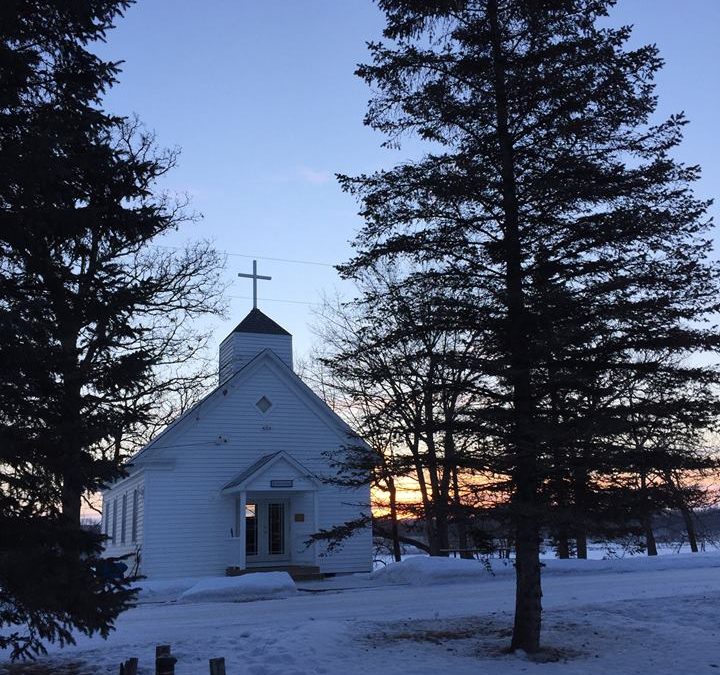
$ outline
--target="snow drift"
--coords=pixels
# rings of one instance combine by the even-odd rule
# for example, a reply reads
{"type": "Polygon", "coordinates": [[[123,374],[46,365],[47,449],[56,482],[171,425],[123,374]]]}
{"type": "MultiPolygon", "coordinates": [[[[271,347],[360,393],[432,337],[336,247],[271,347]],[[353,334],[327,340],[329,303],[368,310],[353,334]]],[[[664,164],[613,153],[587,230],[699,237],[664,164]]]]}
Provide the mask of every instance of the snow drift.
{"type": "Polygon", "coordinates": [[[406,558],[398,563],[392,563],[371,573],[371,579],[381,583],[402,583],[416,585],[422,585],[460,581],[475,580],[492,577],[481,561],[455,558],[433,557],[419,555],[406,558]]]}
{"type": "Polygon", "coordinates": [[[287,572],[266,572],[249,574],[233,577],[222,577],[202,579],[181,594],[179,598],[180,602],[231,602],[246,601],[270,598],[286,597],[297,592],[295,584],[287,572]]]}

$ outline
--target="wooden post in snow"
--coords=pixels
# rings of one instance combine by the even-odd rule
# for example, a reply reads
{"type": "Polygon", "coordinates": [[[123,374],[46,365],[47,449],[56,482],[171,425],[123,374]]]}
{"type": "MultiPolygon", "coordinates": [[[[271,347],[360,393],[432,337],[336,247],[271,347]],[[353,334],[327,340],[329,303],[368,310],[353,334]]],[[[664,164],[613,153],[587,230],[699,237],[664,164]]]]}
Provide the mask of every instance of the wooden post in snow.
{"type": "Polygon", "coordinates": [[[137,658],[133,657],[124,662],[120,667],[120,675],[137,675],[138,662],[137,658]]]}
{"type": "Polygon", "coordinates": [[[222,656],[221,658],[216,658],[210,659],[209,663],[210,675],[226,675],[225,660],[222,656]]]}
{"type": "Polygon", "coordinates": [[[178,660],[170,654],[170,645],[158,645],[156,648],[156,660],[155,675],[174,675],[175,671],[175,664],[178,660]]]}

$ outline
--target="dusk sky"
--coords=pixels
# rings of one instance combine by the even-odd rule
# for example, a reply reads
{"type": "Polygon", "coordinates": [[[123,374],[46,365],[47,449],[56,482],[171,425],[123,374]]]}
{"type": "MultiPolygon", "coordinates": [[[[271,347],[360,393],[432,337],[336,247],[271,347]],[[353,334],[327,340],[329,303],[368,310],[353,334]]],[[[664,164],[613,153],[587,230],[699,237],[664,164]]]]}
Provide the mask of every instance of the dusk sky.
{"type": "MultiPolygon", "coordinates": [[[[332,265],[347,259],[351,252],[349,241],[360,225],[355,202],[340,191],[333,174],[367,172],[412,157],[418,146],[395,151],[380,148],[383,138],[361,124],[371,90],[353,74],[356,64],[366,59],[365,41],[379,39],[383,25],[382,15],[370,0],[284,0],[273,3],[230,0],[208,0],[204,3],[169,0],[140,0],[119,22],[100,52],[107,58],[125,61],[119,83],[105,101],[108,108],[119,114],[137,113],[144,124],[155,131],[161,146],[179,146],[182,151],[179,167],[167,178],[164,188],[190,194],[193,209],[203,214],[203,220],[185,227],[166,243],[173,246],[197,238],[210,238],[219,250],[228,252],[229,309],[227,321],[214,323],[215,345],[252,308],[250,281],[236,278],[237,272],[251,272],[253,255],[258,257],[259,273],[273,276],[272,282],[260,282],[259,307],[294,334],[296,352],[302,356],[311,346],[312,305],[341,286],[332,265]],[[314,262],[307,264],[274,261],[267,258],[314,262]]],[[[684,110],[691,121],[679,158],[704,167],[699,194],[715,197],[720,177],[720,145],[717,128],[720,1],[708,0],[621,0],[611,21],[635,24],[634,44],[656,42],[667,64],[658,79],[659,111],[663,115],[684,110]]]]}

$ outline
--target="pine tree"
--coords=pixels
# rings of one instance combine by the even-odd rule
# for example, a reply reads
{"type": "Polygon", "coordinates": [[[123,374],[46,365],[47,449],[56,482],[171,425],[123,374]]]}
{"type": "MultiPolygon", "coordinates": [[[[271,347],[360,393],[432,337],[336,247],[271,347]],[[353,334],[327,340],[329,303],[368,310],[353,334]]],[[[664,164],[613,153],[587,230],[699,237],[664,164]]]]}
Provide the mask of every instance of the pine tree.
{"type": "MultiPolygon", "coordinates": [[[[611,400],[620,373],[639,378],[660,369],[667,350],[679,357],[718,345],[717,337],[701,323],[717,308],[718,270],[707,262],[707,205],[691,193],[699,168],[680,164],[669,153],[680,141],[685,118],[679,114],[655,125],[651,119],[656,106],[653,79],[662,62],[655,47],[627,48],[630,29],[602,27],[612,0],[378,0],[386,16],[385,42],[370,44],[372,61],[357,71],[374,89],[365,123],[385,134],[391,146],[411,134],[428,143],[424,157],[371,175],[340,178],[344,188],[360,199],[365,225],[356,239],[357,256],[341,269],[350,278],[386,259],[427,266],[447,286],[476,290],[476,302],[465,321],[481,325],[490,357],[474,365],[496,380],[494,403],[482,413],[483,434],[492,434],[501,448],[496,468],[509,476],[512,487],[511,510],[515,530],[517,586],[512,648],[536,652],[540,647],[541,601],[539,549],[541,525],[549,510],[546,483],[569,465],[576,509],[588,495],[588,475],[598,468],[601,439],[614,436],[628,417],[604,411],[601,402],[611,400]],[[636,354],[661,354],[639,365],[636,354]]],[[[678,360],[672,376],[692,383],[699,372],[678,360]]]]}
{"type": "Polygon", "coordinates": [[[154,192],[156,182],[175,162],[175,152],[158,153],[152,138],[134,121],[107,114],[101,107],[102,96],[115,81],[119,66],[103,61],[89,49],[92,42],[101,40],[130,3],[125,0],[91,0],[79,3],[15,0],[0,4],[0,359],[3,363],[0,392],[0,627],[13,626],[7,635],[0,636],[0,647],[11,646],[13,658],[43,651],[42,640],[72,641],[71,628],[107,635],[116,616],[132,601],[127,581],[108,578],[108,567],[99,561],[103,537],[80,528],[81,500],[122,474],[122,438],[147,422],[160,395],[187,377],[180,371],[204,343],[189,323],[195,315],[218,311],[217,286],[218,256],[204,243],[176,255],[148,245],[158,236],[176,228],[183,218],[182,205],[154,192]]]}

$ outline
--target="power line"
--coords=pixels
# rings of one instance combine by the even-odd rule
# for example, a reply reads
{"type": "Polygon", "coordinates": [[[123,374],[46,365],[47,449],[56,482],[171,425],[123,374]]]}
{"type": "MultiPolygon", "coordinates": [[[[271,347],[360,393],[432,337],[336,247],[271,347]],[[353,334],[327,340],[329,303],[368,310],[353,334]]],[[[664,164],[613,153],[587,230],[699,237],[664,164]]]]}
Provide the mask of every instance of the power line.
{"type": "Polygon", "coordinates": [[[268,257],[242,254],[224,251],[221,251],[225,254],[231,256],[270,261],[297,264],[302,264],[334,268],[336,265],[314,261],[268,257]]]}
{"type": "MultiPolygon", "coordinates": [[[[335,268],[334,264],[306,260],[269,257],[257,255],[243,254],[235,252],[231,252],[226,250],[218,250],[218,252],[230,256],[269,261],[297,264],[302,264],[326,267],[335,268]]],[[[153,247],[175,250],[183,250],[179,247],[175,246],[154,244],[153,247]]]]}
{"type": "MultiPolygon", "coordinates": [[[[268,302],[274,302],[305,305],[312,306],[322,304],[317,302],[312,302],[292,300],[269,298],[258,298],[259,301],[268,302]]],[[[252,296],[238,296],[230,295],[225,297],[232,299],[252,300],[252,296]]]]}
{"type": "MultiPolygon", "coordinates": [[[[335,268],[333,264],[305,260],[281,258],[244,254],[222,250],[218,250],[218,252],[230,256],[246,258],[295,264],[302,264],[335,268]]],[[[303,305],[310,306],[319,306],[322,302],[312,302],[273,298],[257,298],[264,302],[272,302],[303,305]]],[[[168,245],[152,244],[151,246],[159,249],[182,250],[182,247],[168,245]]],[[[251,296],[247,296],[227,295],[229,299],[253,300],[251,296]]]]}

